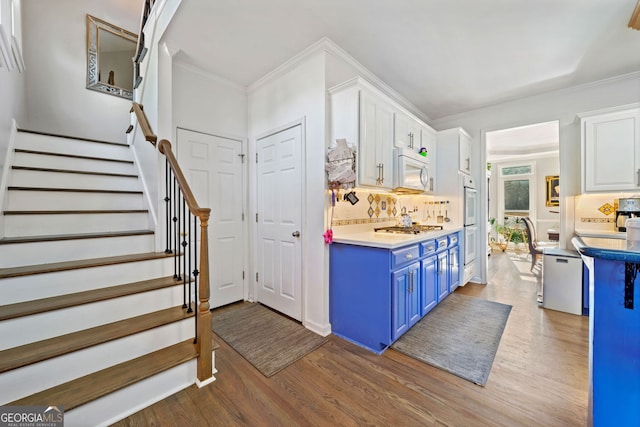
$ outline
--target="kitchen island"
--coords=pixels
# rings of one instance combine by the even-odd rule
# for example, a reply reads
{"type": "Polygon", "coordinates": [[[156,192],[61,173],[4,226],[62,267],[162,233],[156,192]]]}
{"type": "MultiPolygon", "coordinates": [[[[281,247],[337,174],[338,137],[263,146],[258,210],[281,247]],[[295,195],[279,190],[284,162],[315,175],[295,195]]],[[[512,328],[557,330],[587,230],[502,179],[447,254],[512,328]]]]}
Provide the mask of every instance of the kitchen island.
{"type": "Polygon", "coordinates": [[[589,398],[589,417],[590,425],[599,426],[640,426],[640,290],[638,273],[640,269],[640,248],[630,244],[625,240],[614,238],[577,236],[572,239],[573,246],[580,252],[589,271],[590,325],[589,348],[590,383],[589,398]]]}
{"type": "Polygon", "coordinates": [[[372,230],[355,233],[336,233],[330,249],[330,319],[333,333],[378,354],[382,352],[432,309],[460,284],[461,275],[460,260],[459,229],[450,229],[413,234],[376,233],[372,230]]]}

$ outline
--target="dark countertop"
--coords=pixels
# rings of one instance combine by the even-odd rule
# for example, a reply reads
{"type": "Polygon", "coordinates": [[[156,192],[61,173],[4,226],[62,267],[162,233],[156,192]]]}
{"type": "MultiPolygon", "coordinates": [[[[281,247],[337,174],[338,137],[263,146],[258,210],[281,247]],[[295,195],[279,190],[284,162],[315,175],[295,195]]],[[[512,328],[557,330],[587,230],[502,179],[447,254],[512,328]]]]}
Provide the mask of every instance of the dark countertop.
{"type": "Polygon", "coordinates": [[[594,237],[586,237],[574,236],[571,241],[574,247],[583,255],[591,257],[617,261],[626,262],[640,263],[640,242],[632,242],[616,238],[594,237]]]}

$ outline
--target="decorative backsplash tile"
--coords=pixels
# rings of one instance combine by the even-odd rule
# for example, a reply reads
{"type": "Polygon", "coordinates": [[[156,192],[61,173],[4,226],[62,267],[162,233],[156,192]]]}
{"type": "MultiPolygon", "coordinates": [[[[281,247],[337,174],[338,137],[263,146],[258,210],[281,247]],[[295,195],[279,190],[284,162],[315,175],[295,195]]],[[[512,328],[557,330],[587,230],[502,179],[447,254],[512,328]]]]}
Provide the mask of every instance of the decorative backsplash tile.
{"type": "Polygon", "coordinates": [[[359,219],[355,219],[339,220],[334,219],[333,224],[334,226],[357,225],[361,224],[380,223],[388,222],[392,219],[386,218],[363,218],[359,219]]]}
{"type": "Polygon", "coordinates": [[[615,207],[612,205],[608,203],[605,203],[605,204],[599,207],[598,210],[604,214],[607,215],[609,215],[615,212],[615,207]]]}
{"type": "Polygon", "coordinates": [[[582,217],[584,218],[580,218],[581,222],[586,223],[614,223],[616,219],[612,218],[586,218],[582,217]]]}
{"type": "MultiPolygon", "coordinates": [[[[389,193],[377,193],[367,189],[356,188],[348,190],[354,192],[358,201],[352,204],[345,200],[345,191],[337,191],[332,223],[333,226],[379,223],[395,221],[397,217],[401,212],[403,207],[407,209],[408,213],[415,211],[420,221],[426,220],[426,210],[427,204],[434,200],[434,196],[426,195],[400,195],[389,193]]],[[[328,196],[328,201],[332,199],[329,191],[328,196]]]]}

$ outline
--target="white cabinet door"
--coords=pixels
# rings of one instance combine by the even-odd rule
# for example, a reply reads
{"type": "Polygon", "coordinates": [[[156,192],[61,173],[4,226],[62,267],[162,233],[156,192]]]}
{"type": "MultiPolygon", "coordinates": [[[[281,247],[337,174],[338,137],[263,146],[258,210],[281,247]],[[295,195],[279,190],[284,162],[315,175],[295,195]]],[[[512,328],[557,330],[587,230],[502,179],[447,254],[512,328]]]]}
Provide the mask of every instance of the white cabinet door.
{"type": "Polygon", "coordinates": [[[421,142],[421,125],[416,120],[401,112],[396,112],[394,116],[395,122],[395,131],[394,146],[400,148],[408,148],[416,151],[417,152],[420,147],[421,142]]]}
{"type": "Polygon", "coordinates": [[[426,159],[429,164],[429,172],[428,183],[426,191],[429,192],[436,192],[436,182],[438,162],[437,161],[437,145],[436,138],[437,134],[436,131],[429,127],[423,126],[421,128],[421,148],[424,147],[427,151],[426,159]]]}
{"type": "Polygon", "coordinates": [[[392,106],[373,94],[365,90],[360,90],[360,136],[358,160],[358,176],[360,185],[378,186],[391,189],[393,173],[393,120],[394,114],[392,106]]]}
{"type": "Polygon", "coordinates": [[[458,136],[459,152],[459,170],[464,173],[471,174],[471,165],[470,152],[471,148],[470,144],[470,138],[464,133],[460,132],[458,136]]]}
{"type": "Polygon", "coordinates": [[[584,170],[583,177],[583,188],[584,192],[637,190],[640,186],[640,109],[629,110],[582,118],[581,123],[582,127],[583,159],[584,170]]]}

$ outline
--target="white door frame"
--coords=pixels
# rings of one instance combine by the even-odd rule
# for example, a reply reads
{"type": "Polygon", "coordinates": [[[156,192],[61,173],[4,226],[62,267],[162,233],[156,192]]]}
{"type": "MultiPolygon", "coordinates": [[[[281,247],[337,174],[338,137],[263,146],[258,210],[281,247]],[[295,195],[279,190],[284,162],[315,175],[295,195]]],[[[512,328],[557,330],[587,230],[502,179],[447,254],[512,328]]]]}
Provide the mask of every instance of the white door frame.
{"type": "MultiPolygon", "coordinates": [[[[221,132],[206,132],[185,127],[180,126],[176,126],[175,131],[175,147],[172,148],[177,158],[178,130],[183,130],[210,136],[217,137],[239,141],[241,143],[242,151],[245,155],[242,165],[242,172],[244,182],[248,183],[248,166],[249,161],[248,150],[248,142],[247,138],[221,132]]],[[[250,231],[248,226],[249,222],[248,211],[248,203],[249,185],[247,184],[242,188],[242,209],[245,219],[242,226],[243,237],[242,242],[242,249],[245,254],[249,254],[249,235],[250,231]]],[[[243,290],[244,300],[248,299],[249,292],[247,284],[249,279],[245,273],[243,280],[243,290]]],[[[249,255],[243,258],[243,271],[248,273],[250,266],[249,255]]],[[[200,206],[203,207],[210,207],[208,206],[200,206]]]]}
{"type": "Polygon", "coordinates": [[[307,243],[309,238],[306,217],[307,196],[306,185],[306,118],[303,117],[296,120],[257,134],[250,139],[251,143],[249,149],[249,182],[254,185],[250,189],[250,204],[249,208],[250,216],[249,238],[251,243],[250,266],[251,273],[249,278],[248,295],[247,300],[254,302],[258,301],[258,290],[256,277],[258,258],[258,226],[255,220],[257,212],[258,199],[257,190],[257,141],[294,127],[301,126],[301,154],[302,158],[300,163],[302,180],[301,209],[301,260],[302,258],[301,275],[301,317],[303,326],[305,322],[306,300],[306,285],[304,273],[305,267],[305,256],[307,243]]]}

